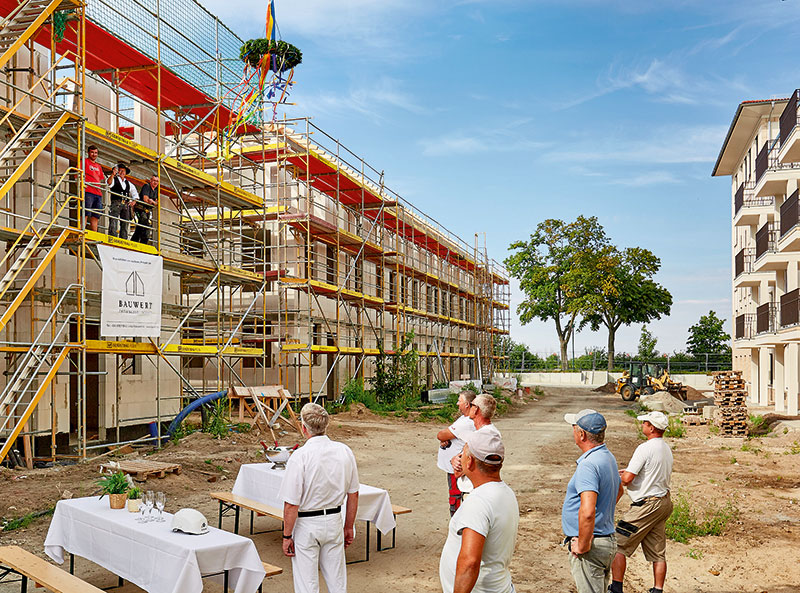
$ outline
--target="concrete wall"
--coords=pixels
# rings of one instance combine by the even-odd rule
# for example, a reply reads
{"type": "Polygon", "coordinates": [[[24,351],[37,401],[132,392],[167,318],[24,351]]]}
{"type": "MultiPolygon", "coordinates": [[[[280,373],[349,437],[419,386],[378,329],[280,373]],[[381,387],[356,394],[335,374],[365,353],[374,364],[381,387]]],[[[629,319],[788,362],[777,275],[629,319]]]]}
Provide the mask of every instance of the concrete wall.
{"type": "MultiPolygon", "coordinates": [[[[586,386],[597,387],[616,380],[621,377],[622,372],[590,371],[580,371],[578,372],[543,372],[518,374],[514,373],[497,373],[502,377],[518,377],[522,386],[545,385],[586,386]]],[[[699,390],[709,390],[713,389],[712,379],[711,375],[701,374],[677,374],[671,375],[672,379],[699,390]]]]}

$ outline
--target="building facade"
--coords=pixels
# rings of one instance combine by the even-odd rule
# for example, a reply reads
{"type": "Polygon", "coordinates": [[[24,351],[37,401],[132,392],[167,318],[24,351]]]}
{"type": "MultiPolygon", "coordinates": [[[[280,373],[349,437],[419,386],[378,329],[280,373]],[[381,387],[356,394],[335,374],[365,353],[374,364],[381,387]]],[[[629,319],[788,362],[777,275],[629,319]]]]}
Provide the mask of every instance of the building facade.
{"type": "Polygon", "coordinates": [[[800,389],[800,226],[800,210],[798,206],[798,188],[800,184],[800,129],[798,125],[798,99],[800,91],[795,91],[791,98],[743,102],[738,106],[712,175],[731,177],[733,337],[733,369],[741,370],[748,383],[750,403],[771,407],[777,412],[794,415],[798,414],[798,393],[800,389]]]}

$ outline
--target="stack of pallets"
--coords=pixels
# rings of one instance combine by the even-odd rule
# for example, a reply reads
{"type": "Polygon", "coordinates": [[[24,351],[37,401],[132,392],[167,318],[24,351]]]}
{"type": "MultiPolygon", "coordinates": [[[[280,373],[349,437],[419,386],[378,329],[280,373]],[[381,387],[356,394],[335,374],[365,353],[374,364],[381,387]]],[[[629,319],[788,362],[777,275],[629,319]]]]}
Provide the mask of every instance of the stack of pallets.
{"type": "Polygon", "coordinates": [[[715,385],[715,403],[718,408],[718,414],[716,424],[720,427],[722,436],[747,436],[748,424],[748,414],[746,404],[747,393],[745,383],[741,375],[741,371],[721,371],[712,373],[715,385]]]}

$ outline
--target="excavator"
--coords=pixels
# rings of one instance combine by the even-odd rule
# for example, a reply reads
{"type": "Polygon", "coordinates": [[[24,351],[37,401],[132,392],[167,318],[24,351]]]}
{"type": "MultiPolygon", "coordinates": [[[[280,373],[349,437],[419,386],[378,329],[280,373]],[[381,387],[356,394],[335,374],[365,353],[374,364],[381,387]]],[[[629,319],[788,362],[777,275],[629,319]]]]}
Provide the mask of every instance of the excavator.
{"type": "Polygon", "coordinates": [[[667,370],[658,365],[653,363],[631,362],[623,373],[622,377],[616,381],[615,391],[620,394],[624,401],[633,401],[642,395],[648,395],[660,391],[665,391],[685,402],[688,396],[686,387],[681,383],[672,380],[667,370]]]}

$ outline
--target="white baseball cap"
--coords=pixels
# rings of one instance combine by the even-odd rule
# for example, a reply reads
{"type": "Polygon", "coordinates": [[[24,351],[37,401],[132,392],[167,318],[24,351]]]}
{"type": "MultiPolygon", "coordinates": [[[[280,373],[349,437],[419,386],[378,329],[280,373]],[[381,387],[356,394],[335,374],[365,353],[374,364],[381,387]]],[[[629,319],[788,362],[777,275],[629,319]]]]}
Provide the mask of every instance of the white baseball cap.
{"type": "Polygon", "coordinates": [[[643,415],[637,416],[637,420],[644,422],[647,421],[657,429],[663,431],[668,427],[669,423],[668,417],[663,412],[657,411],[652,411],[643,415]]]}
{"type": "Polygon", "coordinates": [[[479,430],[467,436],[466,444],[469,448],[470,454],[480,461],[492,465],[498,465],[502,463],[505,455],[505,451],[503,443],[500,436],[495,431],[479,430]]]}

